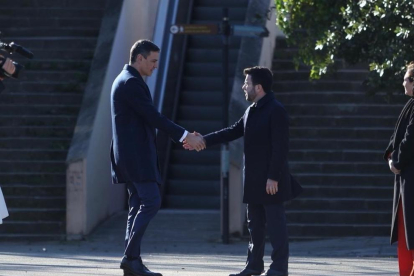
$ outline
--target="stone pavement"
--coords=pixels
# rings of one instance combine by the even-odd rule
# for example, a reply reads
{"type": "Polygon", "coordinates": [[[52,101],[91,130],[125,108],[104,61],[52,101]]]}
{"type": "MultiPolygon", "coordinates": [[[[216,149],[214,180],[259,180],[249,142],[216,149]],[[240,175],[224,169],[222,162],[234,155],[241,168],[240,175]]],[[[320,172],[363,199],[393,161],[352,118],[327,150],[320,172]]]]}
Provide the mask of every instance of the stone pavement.
{"type": "MultiPolygon", "coordinates": [[[[221,276],[238,271],[243,267],[248,243],[242,240],[233,240],[230,245],[225,245],[220,242],[219,213],[214,211],[187,211],[161,210],[147,230],[142,249],[144,261],[150,269],[160,272],[165,276],[221,276]]],[[[0,243],[0,276],[18,276],[27,275],[31,276],[50,275],[56,276],[79,275],[124,275],[118,266],[123,250],[123,239],[125,228],[126,213],[124,212],[113,217],[102,225],[84,241],[56,242],[38,242],[0,243]]],[[[390,275],[398,275],[398,267],[396,255],[396,246],[388,246],[388,237],[366,237],[300,242],[292,242],[289,272],[290,276],[309,275],[321,276],[371,275],[385,276],[390,275]]],[[[269,265],[270,244],[266,244],[265,264],[269,265]]]]}

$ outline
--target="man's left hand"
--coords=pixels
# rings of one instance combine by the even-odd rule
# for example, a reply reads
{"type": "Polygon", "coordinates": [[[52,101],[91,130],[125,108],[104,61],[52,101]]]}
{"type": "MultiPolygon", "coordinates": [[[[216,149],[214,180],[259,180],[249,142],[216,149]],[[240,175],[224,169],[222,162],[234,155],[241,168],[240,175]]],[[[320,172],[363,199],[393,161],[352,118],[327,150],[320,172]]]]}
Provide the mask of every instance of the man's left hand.
{"type": "Polygon", "coordinates": [[[275,195],[278,191],[278,181],[275,181],[271,179],[268,179],[266,185],[266,190],[267,194],[275,195]]]}

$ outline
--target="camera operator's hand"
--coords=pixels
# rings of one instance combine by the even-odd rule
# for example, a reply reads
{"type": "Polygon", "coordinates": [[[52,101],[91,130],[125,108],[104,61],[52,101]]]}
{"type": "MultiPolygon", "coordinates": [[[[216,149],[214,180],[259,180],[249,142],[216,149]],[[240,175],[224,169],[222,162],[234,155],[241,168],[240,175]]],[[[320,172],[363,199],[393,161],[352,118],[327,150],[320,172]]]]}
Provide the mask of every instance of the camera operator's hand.
{"type": "MultiPolygon", "coordinates": [[[[13,75],[16,69],[14,65],[12,60],[8,58],[7,57],[2,67],[3,70],[10,75],[13,75]]],[[[4,58],[4,57],[0,55],[0,58],[4,58]]]]}

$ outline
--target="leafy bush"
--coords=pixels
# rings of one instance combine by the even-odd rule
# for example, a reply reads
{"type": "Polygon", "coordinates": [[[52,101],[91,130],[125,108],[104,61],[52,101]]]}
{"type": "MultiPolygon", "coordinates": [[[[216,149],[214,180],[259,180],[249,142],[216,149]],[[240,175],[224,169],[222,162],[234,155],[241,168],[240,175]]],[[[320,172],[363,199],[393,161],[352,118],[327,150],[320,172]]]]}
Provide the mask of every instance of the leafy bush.
{"type": "Polygon", "coordinates": [[[298,65],[299,61],[311,66],[310,79],[317,79],[328,71],[337,59],[343,59],[349,63],[364,63],[369,64],[370,73],[367,83],[373,92],[378,89],[390,91],[390,88],[400,87],[403,74],[407,63],[414,59],[414,0],[408,0],[275,0],[277,13],[277,23],[287,37],[288,44],[298,48],[299,53],[295,60],[298,65]]]}

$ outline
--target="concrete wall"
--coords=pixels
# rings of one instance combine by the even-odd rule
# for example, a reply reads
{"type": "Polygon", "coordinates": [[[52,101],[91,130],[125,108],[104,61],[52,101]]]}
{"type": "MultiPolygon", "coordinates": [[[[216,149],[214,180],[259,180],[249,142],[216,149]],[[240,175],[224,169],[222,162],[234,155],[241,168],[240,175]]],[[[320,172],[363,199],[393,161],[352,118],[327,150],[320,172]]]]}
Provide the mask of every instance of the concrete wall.
{"type": "MultiPolygon", "coordinates": [[[[243,38],[239,54],[230,102],[229,115],[229,124],[232,124],[239,119],[244,114],[245,110],[250,103],[246,101],[241,88],[244,82],[243,68],[255,66],[259,65],[267,67],[271,69],[275,44],[276,36],[278,29],[275,23],[275,15],[273,10],[271,19],[264,21],[260,24],[254,21],[256,14],[265,15],[267,10],[274,6],[274,0],[257,0],[250,1],[245,22],[246,25],[265,25],[270,33],[268,38],[243,38]]],[[[243,191],[243,169],[244,165],[243,158],[243,140],[239,139],[234,142],[230,143],[230,157],[229,196],[230,222],[229,229],[231,234],[242,234],[246,216],[245,204],[242,203],[243,191]]]]}
{"type": "Polygon", "coordinates": [[[152,39],[158,6],[158,0],[126,0],[122,1],[116,0],[109,0],[101,30],[85,93],[84,99],[67,159],[68,166],[67,173],[67,239],[76,239],[88,234],[102,221],[112,214],[124,208],[126,197],[125,185],[111,185],[109,148],[112,134],[110,112],[110,94],[112,82],[129,60],[129,52],[132,45],[135,41],[145,38],[152,39]]]}

